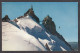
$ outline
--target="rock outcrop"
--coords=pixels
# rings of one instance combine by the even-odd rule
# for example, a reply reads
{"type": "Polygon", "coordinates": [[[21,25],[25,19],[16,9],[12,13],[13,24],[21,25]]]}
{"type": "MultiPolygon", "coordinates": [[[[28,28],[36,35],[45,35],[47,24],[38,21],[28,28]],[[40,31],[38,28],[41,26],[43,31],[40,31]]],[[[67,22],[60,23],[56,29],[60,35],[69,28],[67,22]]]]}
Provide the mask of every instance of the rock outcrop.
{"type": "Polygon", "coordinates": [[[46,44],[45,46],[48,51],[50,51],[50,49],[47,43],[46,44]]]}
{"type": "Polygon", "coordinates": [[[23,15],[25,16],[29,15],[39,23],[39,19],[35,14],[32,7],[23,15]]]}
{"type": "Polygon", "coordinates": [[[56,32],[56,28],[55,24],[52,20],[52,18],[48,15],[49,16],[45,17],[42,23],[46,29],[47,33],[49,30],[50,33],[54,35],[56,32]]]}
{"type": "Polygon", "coordinates": [[[17,19],[23,18],[25,16],[19,16],[17,19]]]}
{"type": "Polygon", "coordinates": [[[10,21],[10,17],[9,19],[8,15],[5,15],[4,19],[3,17],[2,20],[4,22],[9,22],[10,21]]]}
{"type": "Polygon", "coordinates": [[[71,45],[68,44],[65,40],[62,35],[59,34],[56,30],[56,26],[54,22],[53,22],[51,17],[48,15],[49,16],[45,17],[42,23],[44,26],[47,32],[51,33],[51,34],[56,36],[63,41],[73,50],[71,46],[71,45]]]}
{"type": "Polygon", "coordinates": [[[20,16],[13,20],[16,22],[17,22],[17,19],[23,18],[28,15],[32,17],[31,18],[37,22],[38,23],[39,23],[39,19],[35,14],[33,10],[33,7],[31,7],[26,13],[25,12],[23,16],[20,16]]]}

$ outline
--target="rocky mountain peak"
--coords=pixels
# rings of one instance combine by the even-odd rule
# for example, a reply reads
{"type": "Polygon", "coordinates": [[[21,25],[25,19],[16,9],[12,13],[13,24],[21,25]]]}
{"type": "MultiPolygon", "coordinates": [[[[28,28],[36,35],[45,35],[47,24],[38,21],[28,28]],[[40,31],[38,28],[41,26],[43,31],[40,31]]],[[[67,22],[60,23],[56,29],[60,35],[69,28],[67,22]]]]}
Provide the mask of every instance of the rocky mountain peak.
{"type": "Polygon", "coordinates": [[[4,22],[9,22],[10,21],[10,17],[9,19],[8,15],[5,15],[4,19],[3,17],[2,20],[4,22]]]}
{"type": "Polygon", "coordinates": [[[48,31],[52,34],[54,35],[56,32],[56,28],[55,24],[52,20],[52,19],[49,15],[45,17],[42,23],[47,30],[48,31]]]}
{"type": "Polygon", "coordinates": [[[31,8],[23,15],[25,16],[29,15],[39,23],[39,19],[35,14],[33,10],[33,6],[31,6],[31,8]]]}
{"type": "Polygon", "coordinates": [[[56,36],[63,41],[73,50],[71,46],[66,42],[62,35],[59,34],[56,30],[56,26],[54,22],[53,22],[51,17],[49,15],[44,18],[42,23],[46,29],[46,31],[51,33],[52,34],[56,36]]]}
{"type": "Polygon", "coordinates": [[[48,14],[46,17],[47,21],[48,19],[52,21],[52,19],[48,14]]]}

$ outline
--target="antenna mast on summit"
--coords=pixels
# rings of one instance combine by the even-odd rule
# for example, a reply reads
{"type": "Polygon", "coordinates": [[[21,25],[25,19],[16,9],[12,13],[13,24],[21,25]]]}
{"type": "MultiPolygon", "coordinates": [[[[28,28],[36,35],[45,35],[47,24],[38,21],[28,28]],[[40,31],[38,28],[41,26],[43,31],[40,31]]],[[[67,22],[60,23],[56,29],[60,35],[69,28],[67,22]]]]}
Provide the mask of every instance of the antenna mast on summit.
{"type": "Polygon", "coordinates": [[[33,10],[33,5],[31,5],[31,9],[33,10]]]}

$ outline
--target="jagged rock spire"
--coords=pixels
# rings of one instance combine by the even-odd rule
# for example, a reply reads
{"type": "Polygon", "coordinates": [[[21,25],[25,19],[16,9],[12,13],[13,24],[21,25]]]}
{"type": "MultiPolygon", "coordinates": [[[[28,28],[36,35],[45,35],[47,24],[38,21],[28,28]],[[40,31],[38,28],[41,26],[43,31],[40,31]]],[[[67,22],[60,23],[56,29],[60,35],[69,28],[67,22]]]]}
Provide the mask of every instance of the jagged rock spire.
{"type": "Polygon", "coordinates": [[[39,19],[35,14],[33,10],[33,6],[31,4],[31,8],[23,15],[25,16],[29,15],[39,23],[39,19]]]}
{"type": "Polygon", "coordinates": [[[73,50],[71,46],[66,42],[62,35],[59,34],[56,30],[56,26],[54,22],[53,22],[51,17],[48,15],[44,18],[44,19],[42,23],[44,26],[47,32],[49,32],[54,35],[61,39],[63,41],[73,50]]]}
{"type": "Polygon", "coordinates": [[[56,32],[56,28],[55,24],[52,20],[52,19],[48,14],[44,19],[42,23],[47,30],[48,31],[52,34],[54,35],[56,32]]]}
{"type": "Polygon", "coordinates": [[[4,19],[3,17],[2,20],[4,22],[9,22],[10,21],[10,17],[9,19],[8,15],[5,15],[4,19]]]}
{"type": "Polygon", "coordinates": [[[31,4],[31,10],[33,10],[33,6],[31,4]]]}
{"type": "Polygon", "coordinates": [[[49,15],[49,13],[46,17],[47,19],[51,19],[52,21],[52,19],[49,15]]]}
{"type": "Polygon", "coordinates": [[[48,51],[50,51],[50,49],[47,43],[46,44],[45,46],[48,51]]]}
{"type": "Polygon", "coordinates": [[[50,17],[48,13],[47,17],[50,17]]]}

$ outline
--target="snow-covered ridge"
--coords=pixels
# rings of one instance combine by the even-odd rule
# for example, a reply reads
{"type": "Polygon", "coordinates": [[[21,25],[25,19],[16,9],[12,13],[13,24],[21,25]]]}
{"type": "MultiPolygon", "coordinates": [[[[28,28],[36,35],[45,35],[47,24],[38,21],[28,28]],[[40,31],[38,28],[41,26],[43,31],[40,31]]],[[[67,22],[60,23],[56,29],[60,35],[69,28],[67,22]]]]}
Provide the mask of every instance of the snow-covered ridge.
{"type": "Polygon", "coordinates": [[[46,51],[46,50],[39,42],[35,37],[31,35],[26,32],[25,32],[22,30],[21,30],[15,26],[8,22],[2,22],[2,51],[46,51]],[[36,43],[37,43],[37,44],[36,45],[36,43]]]}
{"type": "Polygon", "coordinates": [[[68,46],[66,46],[68,45],[63,42],[65,41],[60,40],[58,37],[47,32],[46,31],[43,27],[34,20],[33,20],[31,16],[28,15],[19,19],[17,19],[17,22],[15,24],[15,25],[14,25],[10,23],[6,22],[3,22],[2,25],[2,29],[3,33],[2,38],[3,39],[2,42],[2,50],[5,51],[44,51],[49,50],[46,48],[49,48],[50,51],[71,51],[70,47],[68,46]],[[17,25],[19,26],[19,28],[16,26],[14,26],[17,25]],[[6,38],[7,41],[5,41],[6,38]],[[47,43],[48,46],[46,46],[47,43]]]}

